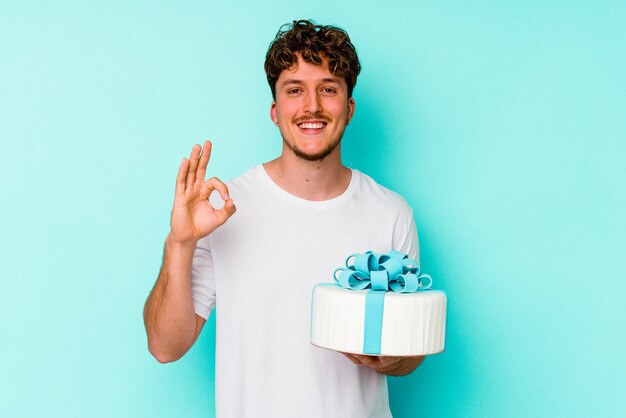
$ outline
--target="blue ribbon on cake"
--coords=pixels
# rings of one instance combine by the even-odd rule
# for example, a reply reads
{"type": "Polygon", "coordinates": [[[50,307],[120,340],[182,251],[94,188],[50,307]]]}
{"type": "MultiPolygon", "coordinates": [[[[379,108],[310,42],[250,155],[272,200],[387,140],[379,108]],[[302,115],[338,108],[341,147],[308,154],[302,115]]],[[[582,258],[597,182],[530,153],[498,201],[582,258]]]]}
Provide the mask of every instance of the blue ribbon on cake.
{"type": "Polygon", "coordinates": [[[368,354],[379,355],[381,348],[382,325],[384,306],[384,300],[386,292],[391,291],[398,293],[410,293],[430,289],[433,280],[428,274],[422,274],[416,261],[409,258],[407,254],[393,250],[384,254],[368,251],[363,254],[353,254],[346,259],[345,268],[339,268],[335,270],[334,275],[335,282],[341,287],[351,290],[371,290],[366,294],[365,309],[363,353],[368,354]]]}

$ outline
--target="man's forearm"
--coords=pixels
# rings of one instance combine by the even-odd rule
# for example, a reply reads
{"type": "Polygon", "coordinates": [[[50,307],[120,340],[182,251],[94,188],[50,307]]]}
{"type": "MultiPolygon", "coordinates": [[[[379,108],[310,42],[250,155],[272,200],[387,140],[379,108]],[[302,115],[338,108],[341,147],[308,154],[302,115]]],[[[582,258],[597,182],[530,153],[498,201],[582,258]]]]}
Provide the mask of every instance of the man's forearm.
{"type": "Polygon", "coordinates": [[[173,243],[168,236],[165,244],[163,262],[158,279],[147,300],[144,309],[144,319],[148,340],[149,351],[161,362],[168,362],[177,360],[190,348],[195,339],[196,323],[191,290],[191,269],[195,243],[184,245],[173,243]]]}

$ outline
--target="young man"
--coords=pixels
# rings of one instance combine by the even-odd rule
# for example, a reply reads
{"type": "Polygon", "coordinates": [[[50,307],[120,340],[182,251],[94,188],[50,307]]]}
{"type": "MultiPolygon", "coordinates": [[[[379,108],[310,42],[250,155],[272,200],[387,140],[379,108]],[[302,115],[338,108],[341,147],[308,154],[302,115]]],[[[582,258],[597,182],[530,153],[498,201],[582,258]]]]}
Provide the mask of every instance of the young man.
{"type": "Polygon", "coordinates": [[[194,343],[211,311],[217,307],[216,354],[216,408],[218,417],[390,417],[385,374],[402,376],[414,370],[424,359],[343,354],[309,345],[311,290],[317,282],[332,282],[332,272],[352,253],[370,250],[386,253],[393,248],[418,258],[418,239],[411,209],[400,196],[374,182],[371,178],[341,163],[341,138],[356,109],[352,91],[361,68],[354,48],[344,30],[327,26],[317,26],[308,21],[296,21],[286,31],[280,31],[267,52],[265,68],[274,99],[269,114],[283,137],[282,155],[273,161],[255,167],[226,185],[216,178],[204,181],[212,144],[194,145],[189,159],[182,160],[177,178],[174,204],[161,273],[146,303],[144,313],[149,350],[161,362],[177,361],[194,343]],[[226,203],[218,210],[208,197],[215,189],[226,203]]]}

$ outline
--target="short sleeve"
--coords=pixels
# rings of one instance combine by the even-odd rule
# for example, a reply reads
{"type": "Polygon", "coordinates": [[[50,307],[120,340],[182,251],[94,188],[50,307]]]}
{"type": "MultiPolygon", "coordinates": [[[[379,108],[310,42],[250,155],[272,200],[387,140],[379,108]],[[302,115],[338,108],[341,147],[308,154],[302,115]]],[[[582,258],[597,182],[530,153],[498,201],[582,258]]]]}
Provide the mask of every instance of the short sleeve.
{"type": "Polygon", "coordinates": [[[205,319],[207,319],[209,315],[214,308],[216,303],[215,280],[213,260],[210,249],[210,240],[206,237],[198,241],[194,253],[192,265],[192,295],[195,313],[205,319]]]}
{"type": "Polygon", "coordinates": [[[394,235],[394,248],[401,252],[409,255],[409,257],[420,263],[419,254],[419,243],[417,229],[412,210],[408,207],[406,212],[399,218],[395,226],[394,235]]]}

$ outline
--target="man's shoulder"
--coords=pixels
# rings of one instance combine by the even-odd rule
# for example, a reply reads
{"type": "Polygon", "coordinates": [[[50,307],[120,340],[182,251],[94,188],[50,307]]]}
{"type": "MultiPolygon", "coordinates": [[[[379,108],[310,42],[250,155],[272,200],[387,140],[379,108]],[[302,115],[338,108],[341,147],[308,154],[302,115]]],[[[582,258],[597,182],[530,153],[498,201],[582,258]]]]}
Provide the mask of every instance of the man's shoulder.
{"type": "Polygon", "coordinates": [[[353,169],[353,173],[359,176],[360,190],[359,196],[370,201],[378,206],[383,206],[386,210],[393,209],[410,212],[412,211],[405,198],[397,192],[379,183],[372,177],[360,171],[353,169]]]}
{"type": "Polygon", "coordinates": [[[261,181],[262,167],[261,165],[255,165],[244,172],[233,178],[225,182],[230,189],[237,190],[244,190],[251,187],[256,189],[256,184],[261,181]]]}

